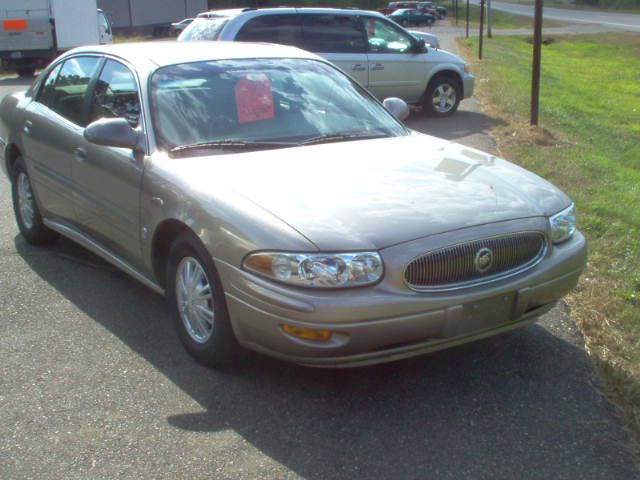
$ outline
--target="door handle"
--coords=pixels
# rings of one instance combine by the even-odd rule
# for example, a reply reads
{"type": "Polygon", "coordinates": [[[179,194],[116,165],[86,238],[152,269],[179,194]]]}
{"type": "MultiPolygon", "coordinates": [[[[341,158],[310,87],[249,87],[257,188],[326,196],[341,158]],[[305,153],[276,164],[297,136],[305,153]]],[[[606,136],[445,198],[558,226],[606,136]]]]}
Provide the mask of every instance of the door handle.
{"type": "Polygon", "coordinates": [[[86,152],[84,149],[80,148],[76,148],[73,153],[75,159],[79,162],[84,162],[86,159],[86,152]]]}
{"type": "Polygon", "coordinates": [[[355,71],[365,71],[366,69],[366,67],[364,65],[360,64],[356,64],[352,66],[352,70],[355,71]]]}
{"type": "Polygon", "coordinates": [[[24,133],[28,135],[31,133],[31,129],[33,125],[31,121],[30,120],[26,120],[24,125],[23,130],[24,133]]]}
{"type": "Polygon", "coordinates": [[[384,65],[379,63],[377,63],[371,67],[371,70],[384,70],[384,65]]]}

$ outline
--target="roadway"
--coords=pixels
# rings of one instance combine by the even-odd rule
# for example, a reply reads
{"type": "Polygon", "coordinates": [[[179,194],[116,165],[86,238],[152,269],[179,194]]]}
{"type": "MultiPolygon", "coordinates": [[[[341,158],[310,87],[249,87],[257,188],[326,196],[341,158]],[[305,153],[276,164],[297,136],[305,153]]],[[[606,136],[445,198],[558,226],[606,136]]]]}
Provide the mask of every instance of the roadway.
{"type": "MultiPolygon", "coordinates": [[[[593,24],[600,25],[608,29],[625,31],[640,32],[640,14],[622,13],[617,13],[613,12],[555,8],[551,7],[544,7],[543,14],[545,19],[562,21],[570,23],[593,24]]],[[[526,5],[497,1],[491,1],[492,9],[514,14],[533,17],[534,13],[533,5],[526,5]]],[[[480,0],[470,0],[470,4],[479,5],[480,0]]]]}

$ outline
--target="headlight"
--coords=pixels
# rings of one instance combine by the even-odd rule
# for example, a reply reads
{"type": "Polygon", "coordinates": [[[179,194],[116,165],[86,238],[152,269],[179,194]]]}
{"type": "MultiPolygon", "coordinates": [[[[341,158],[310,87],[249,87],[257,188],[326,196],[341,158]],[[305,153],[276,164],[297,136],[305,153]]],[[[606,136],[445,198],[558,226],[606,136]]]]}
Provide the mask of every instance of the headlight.
{"type": "Polygon", "coordinates": [[[576,230],[576,216],[574,204],[571,204],[568,208],[550,217],[551,235],[553,243],[560,243],[570,238],[576,230]]]}
{"type": "Polygon", "coordinates": [[[243,265],[245,269],[284,283],[305,287],[323,288],[352,287],[374,284],[381,278],[383,273],[383,264],[379,254],[375,252],[349,253],[333,253],[329,254],[313,253],[258,252],[251,254],[245,258],[243,265]]]}

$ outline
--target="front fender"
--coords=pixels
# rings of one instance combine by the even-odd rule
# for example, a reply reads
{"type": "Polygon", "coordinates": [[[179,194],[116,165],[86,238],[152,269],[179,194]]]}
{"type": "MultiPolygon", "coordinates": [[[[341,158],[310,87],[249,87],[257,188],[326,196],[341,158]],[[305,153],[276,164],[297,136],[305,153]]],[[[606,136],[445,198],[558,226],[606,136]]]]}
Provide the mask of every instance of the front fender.
{"type": "Polygon", "coordinates": [[[151,272],[153,268],[153,238],[158,226],[166,220],[175,220],[189,227],[200,239],[215,260],[239,267],[247,253],[258,250],[274,249],[296,251],[317,251],[316,246],[287,224],[251,201],[212,179],[197,179],[197,173],[180,166],[180,160],[159,153],[146,159],[140,199],[142,238],[142,254],[145,267],[151,272]]]}

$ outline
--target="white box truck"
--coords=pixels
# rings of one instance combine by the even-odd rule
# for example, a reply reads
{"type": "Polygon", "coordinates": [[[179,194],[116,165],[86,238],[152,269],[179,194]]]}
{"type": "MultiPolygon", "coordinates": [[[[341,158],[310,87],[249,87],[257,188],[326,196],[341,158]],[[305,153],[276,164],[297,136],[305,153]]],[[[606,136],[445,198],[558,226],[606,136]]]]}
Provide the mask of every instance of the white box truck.
{"type": "Polygon", "coordinates": [[[62,52],[78,46],[96,44],[112,43],[111,27],[104,13],[97,9],[96,0],[0,0],[0,58],[5,69],[16,71],[21,76],[33,75],[35,69],[45,65],[62,52]]]}

